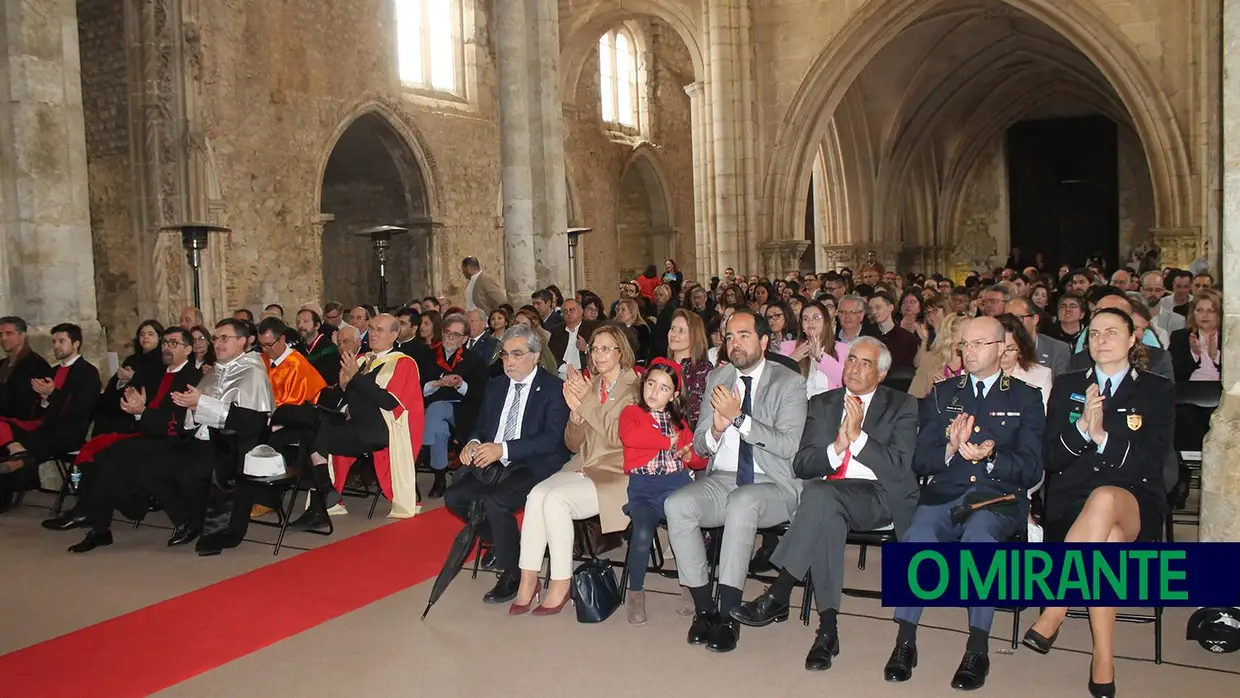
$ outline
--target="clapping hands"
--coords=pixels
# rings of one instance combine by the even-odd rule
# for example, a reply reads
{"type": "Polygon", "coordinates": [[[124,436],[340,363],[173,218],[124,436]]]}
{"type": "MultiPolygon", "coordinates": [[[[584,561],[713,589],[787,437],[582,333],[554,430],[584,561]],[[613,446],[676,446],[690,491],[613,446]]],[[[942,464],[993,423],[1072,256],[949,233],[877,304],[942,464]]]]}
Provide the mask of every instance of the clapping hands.
{"type": "Polygon", "coordinates": [[[1104,427],[1103,410],[1105,400],[1095,383],[1090,385],[1086,391],[1086,401],[1078,424],[1080,428],[1095,444],[1102,444],[1106,438],[1106,432],[1104,427]]]}

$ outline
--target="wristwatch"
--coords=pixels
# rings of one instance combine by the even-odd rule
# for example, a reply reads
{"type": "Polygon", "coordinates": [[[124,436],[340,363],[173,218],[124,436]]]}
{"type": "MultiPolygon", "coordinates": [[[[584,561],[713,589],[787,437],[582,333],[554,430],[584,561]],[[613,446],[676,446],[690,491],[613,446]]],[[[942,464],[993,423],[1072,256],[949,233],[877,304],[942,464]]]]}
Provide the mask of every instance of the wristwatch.
{"type": "Polygon", "coordinates": [[[742,427],[746,415],[742,413],[732,420],[732,425],[738,429],[742,427]]]}

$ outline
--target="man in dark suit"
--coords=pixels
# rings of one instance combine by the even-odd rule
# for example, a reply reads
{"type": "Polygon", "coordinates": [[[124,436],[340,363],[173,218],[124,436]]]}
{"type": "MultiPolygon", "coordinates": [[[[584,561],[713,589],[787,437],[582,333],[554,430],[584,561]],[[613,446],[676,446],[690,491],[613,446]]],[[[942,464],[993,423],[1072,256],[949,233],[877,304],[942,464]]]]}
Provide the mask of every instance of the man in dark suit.
{"type": "Polygon", "coordinates": [[[0,362],[0,417],[21,420],[33,419],[41,399],[34,390],[32,383],[33,379],[49,377],[52,373],[47,361],[30,347],[27,338],[28,326],[23,318],[12,316],[0,317],[0,348],[6,355],[0,362]]]}
{"type": "Polygon", "coordinates": [[[498,342],[493,335],[488,324],[488,318],[487,313],[480,309],[475,308],[467,314],[469,325],[469,339],[465,342],[466,349],[475,353],[488,367],[493,361],[498,348],[498,342]]]}
{"type": "Polygon", "coordinates": [[[519,585],[519,531],[515,516],[533,487],[560,469],[571,458],[563,437],[570,413],[563,396],[563,381],[537,366],[543,348],[539,335],[526,326],[517,324],[508,328],[503,337],[501,357],[505,372],[488,385],[472,439],[462,448],[460,459],[463,466],[472,466],[444,493],[445,507],[464,520],[469,520],[471,506],[477,501],[486,515],[479,537],[491,546],[500,575],[495,587],[482,597],[487,604],[506,604],[516,597],[519,585]]]}
{"type": "Polygon", "coordinates": [[[429,447],[429,461],[434,472],[434,483],[429,495],[432,499],[443,496],[446,486],[449,441],[454,430],[459,435],[471,435],[483,400],[488,378],[488,366],[472,352],[463,347],[468,334],[468,321],[464,315],[452,314],[445,318],[443,324],[443,341],[438,349],[433,350],[434,359],[421,374],[426,411],[422,445],[429,447]]]}
{"type": "Polygon", "coordinates": [[[580,348],[588,342],[598,323],[583,320],[583,312],[580,304],[576,299],[570,298],[564,301],[561,312],[565,323],[550,330],[548,346],[559,368],[559,374],[562,379],[566,377],[568,365],[580,371],[584,366],[584,351],[580,348]]]}
{"type": "Polygon", "coordinates": [[[556,296],[549,289],[542,289],[532,294],[531,298],[533,306],[539,314],[545,330],[550,331],[565,324],[564,318],[556,305],[556,296]]]}
{"type": "Polygon", "coordinates": [[[843,585],[846,541],[849,530],[867,531],[890,527],[902,536],[913,516],[918,497],[918,483],[911,467],[917,432],[917,401],[911,396],[880,385],[891,365],[891,352],[879,339],[863,336],[852,343],[843,374],[844,387],[811,398],[801,444],[793,464],[794,474],[805,481],[797,514],[770,561],[781,570],[775,583],[761,596],[731,611],[731,616],[743,624],[757,627],[788,618],[791,590],[811,572],[821,620],[817,636],[805,660],[806,670],[828,670],[839,651],[837,620],[843,585]]]}
{"type": "Polygon", "coordinates": [[[7,456],[0,463],[0,508],[6,507],[11,500],[11,493],[38,487],[37,464],[79,447],[84,443],[102,387],[98,370],[81,356],[82,330],[78,325],[63,323],[52,327],[53,354],[57,364],[48,376],[36,377],[29,381],[38,402],[34,405],[32,418],[26,421],[0,420],[0,448],[7,449],[7,456]]]}
{"type": "MultiPolygon", "coordinates": [[[[965,321],[960,348],[966,373],[957,379],[937,383],[921,402],[920,429],[912,468],[917,476],[933,478],[922,490],[913,518],[901,541],[922,543],[953,542],[1005,542],[1025,527],[1028,513],[1028,491],[1040,482],[1043,470],[1041,456],[1045,416],[1040,390],[1001,373],[999,365],[1005,334],[1002,326],[995,318],[979,317],[965,321]],[[963,523],[954,523],[949,512],[955,506],[1005,495],[1013,495],[1010,501],[973,512],[963,523]]],[[[973,690],[983,686],[989,670],[988,637],[994,613],[993,607],[968,608],[970,630],[964,656],[950,683],[958,690],[973,690]]],[[[922,608],[898,608],[894,614],[898,628],[897,643],[883,671],[887,681],[908,681],[917,663],[916,631],[922,608]]]]}
{"type": "Polygon", "coordinates": [[[1039,316],[1030,300],[1024,297],[1016,297],[1007,303],[1005,312],[1010,313],[1017,317],[1035,342],[1035,355],[1037,363],[1051,369],[1054,378],[1068,371],[1072,349],[1066,343],[1037,332],[1039,316]]]}

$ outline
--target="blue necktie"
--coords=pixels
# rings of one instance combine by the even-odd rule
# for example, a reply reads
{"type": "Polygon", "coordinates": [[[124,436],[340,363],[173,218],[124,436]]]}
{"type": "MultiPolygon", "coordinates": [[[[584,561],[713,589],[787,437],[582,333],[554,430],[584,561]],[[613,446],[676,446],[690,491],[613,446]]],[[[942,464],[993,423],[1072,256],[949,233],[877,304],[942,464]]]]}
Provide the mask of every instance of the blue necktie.
{"type": "MultiPolygon", "coordinates": [[[[737,485],[753,484],[755,477],[753,446],[741,437],[738,454],[737,485]]],[[[753,386],[752,377],[742,375],[741,379],[744,385],[745,391],[742,402],[741,409],[742,415],[751,415],[753,386]]]]}

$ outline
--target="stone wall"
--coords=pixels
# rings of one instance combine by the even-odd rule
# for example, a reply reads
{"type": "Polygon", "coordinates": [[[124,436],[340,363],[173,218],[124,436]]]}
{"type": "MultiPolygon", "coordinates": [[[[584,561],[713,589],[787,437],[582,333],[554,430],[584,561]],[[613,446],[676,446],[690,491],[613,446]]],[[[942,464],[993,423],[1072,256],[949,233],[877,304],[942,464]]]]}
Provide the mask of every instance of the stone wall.
{"type": "Polygon", "coordinates": [[[1118,130],[1119,251],[1119,259],[1129,261],[1135,269],[1139,267],[1139,259],[1144,247],[1153,244],[1152,230],[1155,226],[1154,199],[1146,157],[1140,140],[1130,128],[1122,125],[1118,130]],[[1134,251],[1138,259],[1133,261],[1134,251]]]}
{"type": "Polygon", "coordinates": [[[582,217],[581,225],[594,229],[582,238],[583,285],[610,300],[616,297],[617,283],[652,262],[662,267],[662,259],[655,259],[659,250],[667,249],[682,269],[694,269],[693,171],[690,108],[684,86],[692,82],[692,64],[687,49],[672,29],[655,18],[636,23],[647,41],[652,57],[648,69],[650,92],[650,129],[641,137],[607,133],[601,121],[597,51],[585,62],[575,100],[576,108],[565,111],[566,157],[582,217]],[[666,223],[674,239],[665,242],[652,239],[663,222],[654,219],[652,211],[662,208],[649,200],[658,190],[641,172],[643,164],[630,162],[638,145],[648,151],[661,172],[665,198],[670,202],[666,223]]]}
{"type": "Polygon", "coordinates": [[[88,187],[90,203],[92,241],[99,320],[108,335],[110,350],[123,352],[140,320],[138,281],[141,263],[135,238],[137,231],[134,222],[134,192],[132,187],[128,101],[128,85],[123,0],[79,0],[77,4],[83,104],[86,129],[88,187]]]}

